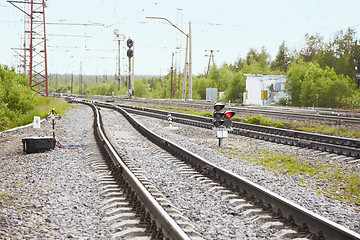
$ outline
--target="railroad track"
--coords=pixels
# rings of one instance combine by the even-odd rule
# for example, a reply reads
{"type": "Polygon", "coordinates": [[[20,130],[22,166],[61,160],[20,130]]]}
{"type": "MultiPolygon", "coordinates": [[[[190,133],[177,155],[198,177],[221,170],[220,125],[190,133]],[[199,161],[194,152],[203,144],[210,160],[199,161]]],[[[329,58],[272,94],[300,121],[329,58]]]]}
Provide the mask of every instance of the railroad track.
{"type": "MultiPolygon", "coordinates": [[[[324,123],[334,125],[360,125],[360,112],[343,112],[339,111],[317,110],[313,110],[286,108],[257,107],[247,106],[241,106],[237,104],[228,104],[227,109],[234,111],[239,115],[243,115],[245,116],[249,115],[253,116],[260,115],[271,117],[278,119],[288,119],[300,121],[307,121],[320,123],[324,123]]],[[[188,102],[173,100],[169,101],[169,100],[141,99],[130,99],[132,100],[114,98],[119,102],[143,104],[151,106],[163,106],[172,107],[189,108],[198,110],[209,111],[209,112],[213,111],[213,104],[209,102],[195,102],[197,101],[188,102]]]]}
{"type": "MultiPolygon", "coordinates": [[[[225,169],[221,168],[169,141],[153,133],[144,127],[123,109],[114,105],[103,103],[94,103],[99,107],[112,109],[121,113],[134,127],[151,141],[168,152],[168,153],[177,158],[173,160],[182,168],[185,173],[190,174],[196,179],[203,183],[207,183],[213,186],[212,190],[225,197],[229,202],[236,203],[241,207],[251,206],[246,213],[251,215],[255,212],[260,212],[264,219],[270,218],[269,227],[272,223],[279,222],[285,226],[283,231],[293,231],[291,234],[296,237],[303,236],[312,237],[312,239],[360,239],[360,235],[299,206],[263,188],[258,185],[232,173],[225,169]],[[185,163],[176,162],[181,160],[185,163]]],[[[105,137],[101,127],[96,130],[98,136],[98,140],[104,141],[103,150],[104,154],[108,155],[107,160],[108,165],[114,175],[116,180],[120,185],[124,185],[122,174],[133,176],[125,170],[126,164],[121,163],[121,158],[117,156],[113,146],[105,137]]],[[[163,212],[159,210],[151,210],[153,207],[139,207],[139,208],[148,210],[157,224],[149,229],[154,229],[155,235],[159,233],[159,239],[164,233],[164,236],[170,236],[170,239],[188,239],[188,235],[181,235],[185,232],[180,228],[169,226],[170,220],[158,220],[157,212],[163,212]],[[178,233],[172,231],[171,229],[179,229],[178,233]]],[[[141,182],[131,178],[128,184],[133,190],[125,192],[137,192],[133,184],[141,182]]],[[[140,197],[131,197],[137,199],[135,206],[142,206],[140,202],[146,202],[140,190],[140,197]]],[[[96,115],[97,122],[100,122],[100,116],[96,115]]],[[[149,221],[150,225],[155,221],[149,221]]],[[[92,108],[96,111],[95,107],[92,108]]]]}
{"type": "MultiPolygon", "coordinates": [[[[321,109],[308,109],[286,108],[262,107],[242,106],[238,104],[229,104],[227,107],[228,109],[236,112],[238,116],[252,116],[261,115],[276,119],[280,119],[313,122],[322,124],[339,125],[345,125],[356,126],[360,125],[360,114],[359,110],[351,112],[348,110],[344,111],[321,109]]],[[[69,96],[84,98],[87,97],[97,100],[107,98],[123,104],[144,104],[150,106],[161,106],[170,107],[189,108],[201,111],[206,111],[213,112],[213,104],[210,102],[195,102],[197,101],[185,102],[180,100],[150,99],[143,99],[139,98],[129,99],[115,98],[104,96],[92,96],[70,95],[69,96]]]]}
{"type": "Polygon", "coordinates": [[[161,205],[149,191],[144,186],[147,180],[140,175],[133,167],[132,172],[127,165],[131,165],[131,161],[117,152],[104,133],[100,115],[98,109],[92,104],[88,104],[93,110],[95,115],[94,122],[95,131],[94,131],[97,142],[102,142],[100,150],[106,162],[106,167],[97,161],[93,163],[98,170],[111,171],[111,176],[106,176],[101,180],[104,185],[104,191],[110,199],[105,202],[103,209],[108,211],[109,216],[107,220],[116,222],[111,226],[115,229],[127,229],[114,234],[113,238],[142,237],[147,235],[154,239],[163,239],[167,238],[174,239],[190,239],[189,235],[194,237],[191,239],[200,239],[192,229],[181,228],[161,205]],[[123,193],[119,195],[119,186],[123,193]],[[138,216],[138,220],[133,219],[138,216]],[[129,223],[123,223],[124,220],[129,223]],[[133,218],[129,221],[130,216],[133,218]]]}
{"type": "MultiPolygon", "coordinates": [[[[360,158],[360,141],[356,139],[343,138],[318,134],[309,133],[298,131],[275,128],[250,124],[235,122],[233,122],[233,129],[232,133],[244,136],[267,141],[306,148],[342,155],[352,158],[360,158]]],[[[173,121],[195,126],[211,129],[213,127],[212,123],[212,119],[204,117],[172,112],[170,114],[172,115],[173,121]]],[[[124,105],[118,105],[117,106],[121,107],[132,113],[154,117],[162,119],[167,119],[168,112],[155,109],[124,105]]]]}

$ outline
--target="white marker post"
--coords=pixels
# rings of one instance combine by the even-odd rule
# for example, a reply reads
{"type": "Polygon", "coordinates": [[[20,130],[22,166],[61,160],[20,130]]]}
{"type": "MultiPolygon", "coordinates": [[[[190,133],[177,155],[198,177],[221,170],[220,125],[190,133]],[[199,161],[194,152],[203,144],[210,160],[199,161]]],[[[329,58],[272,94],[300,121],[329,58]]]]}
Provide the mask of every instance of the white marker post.
{"type": "Polygon", "coordinates": [[[228,131],[225,127],[224,129],[221,129],[217,130],[217,137],[219,140],[219,147],[223,147],[224,145],[224,138],[228,138],[228,131]]]}
{"type": "Polygon", "coordinates": [[[34,116],[33,127],[34,128],[40,128],[40,117],[38,116],[34,116]]]}

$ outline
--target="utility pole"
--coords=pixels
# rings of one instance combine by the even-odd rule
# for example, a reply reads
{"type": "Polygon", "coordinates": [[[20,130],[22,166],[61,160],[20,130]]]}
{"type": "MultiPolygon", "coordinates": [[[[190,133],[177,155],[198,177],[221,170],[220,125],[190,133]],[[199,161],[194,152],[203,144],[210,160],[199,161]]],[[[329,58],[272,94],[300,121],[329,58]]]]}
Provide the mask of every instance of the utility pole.
{"type": "MultiPolygon", "coordinates": [[[[44,94],[48,97],[48,85],[47,62],[46,37],[45,24],[45,0],[35,0],[13,1],[7,1],[30,18],[30,32],[25,25],[25,34],[24,45],[26,45],[26,34],[30,33],[29,52],[29,84],[30,88],[38,94],[44,94]],[[30,10],[28,6],[29,6],[30,4],[30,10]]],[[[26,51],[28,47],[24,46],[24,64],[26,67],[26,51]]],[[[27,20],[25,20],[26,25],[27,20]]]]}
{"type": "Polygon", "coordinates": [[[191,22],[189,22],[189,34],[187,34],[184,32],[178,27],[172,23],[172,22],[165,18],[161,17],[147,17],[145,18],[154,19],[159,19],[166,20],[167,22],[178,30],[186,36],[186,43],[185,60],[184,73],[183,86],[182,99],[185,100],[186,94],[187,73],[187,69],[189,66],[189,100],[192,100],[192,63],[191,56],[192,58],[191,50],[192,52],[191,45],[191,22]],[[189,58],[190,58],[188,62],[188,51],[189,53],[189,58]]]}
{"type": "Polygon", "coordinates": [[[189,20],[189,32],[188,36],[189,40],[189,99],[191,102],[192,98],[192,48],[191,31],[191,23],[189,20]]]}
{"type": "MultiPolygon", "coordinates": [[[[133,97],[134,93],[134,56],[132,57],[132,61],[131,76],[131,94],[133,97]]],[[[133,53],[134,51],[134,41],[133,43],[133,53]]]]}
{"type": "Polygon", "coordinates": [[[82,95],[82,82],[83,84],[82,79],[82,60],[80,63],[80,68],[79,83],[79,95],[82,95]]]}
{"type": "Polygon", "coordinates": [[[118,91],[120,91],[121,81],[121,76],[120,65],[121,67],[120,58],[121,60],[120,51],[120,39],[118,39],[118,91]]]}
{"type": "Polygon", "coordinates": [[[175,96],[176,92],[176,88],[177,74],[177,70],[176,63],[175,63],[174,78],[173,94],[173,98],[175,96]]]}
{"type": "Polygon", "coordinates": [[[170,99],[172,99],[173,95],[173,65],[174,53],[172,53],[172,58],[171,73],[171,86],[170,95],[170,99]]]}
{"type": "Polygon", "coordinates": [[[183,81],[183,85],[182,100],[185,101],[186,94],[186,90],[187,76],[187,69],[188,61],[187,63],[188,55],[188,37],[187,35],[186,42],[185,59],[184,74],[183,81]]]}
{"type": "Polygon", "coordinates": [[[114,33],[117,39],[118,43],[118,79],[117,77],[118,85],[118,91],[120,91],[121,81],[121,61],[120,63],[121,57],[121,50],[120,52],[121,47],[121,43],[120,34],[118,33],[118,29],[116,29],[115,28],[114,33]]]}
{"type": "Polygon", "coordinates": [[[55,93],[57,93],[58,85],[58,74],[55,74],[55,93]]]}
{"type": "Polygon", "coordinates": [[[208,74],[210,70],[210,64],[212,59],[212,66],[215,65],[214,58],[214,51],[217,52],[219,52],[219,50],[205,50],[205,52],[210,51],[210,54],[209,55],[205,55],[205,56],[209,56],[208,68],[207,69],[206,78],[208,78],[208,74]]]}
{"type": "Polygon", "coordinates": [[[71,94],[73,94],[73,74],[72,72],[71,81],[71,94]]]}

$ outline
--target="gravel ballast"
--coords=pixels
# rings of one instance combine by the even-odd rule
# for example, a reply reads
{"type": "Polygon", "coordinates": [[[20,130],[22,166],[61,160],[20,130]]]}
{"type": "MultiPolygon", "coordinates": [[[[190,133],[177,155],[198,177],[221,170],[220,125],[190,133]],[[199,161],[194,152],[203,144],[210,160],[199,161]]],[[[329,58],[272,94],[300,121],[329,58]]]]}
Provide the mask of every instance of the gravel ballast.
{"type": "MultiPolygon", "coordinates": [[[[0,239],[64,239],[68,238],[83,239],[111,239],[111,231],[108,223],[104,221],[105,213],[99,209],[104,198],[99,192],[97,187],[101,175],[92,169],[86,158],[86,153],[93,151],[92,147],[87,148],[67,149],[58,148],[42,153],[23,155],[21,139],[30,136],[51,136],[51,123],[44,122],[41,129],[25,128],[0,135],[0,179],[0,239]]],[[[297,177],[269,172],[262,166],[243,161],[242,157],[257,152],[262,148],[308,158],[315,158],[326,163],[328,156],[309,151],[272,144],[262,143],[256,140],[232,135],[225,142],[225,147],[221,149],[217,147],[218,142],[213,131],[174,123],[175,130],[167,128],[167,122],[135,115],[136,119],[155,132],[171,141],[184,147],[212,162],[261,185],[329,219],[360,233],[360,211],[359,206],[339,202],[315,193],[311,186],[311,177],[308,184],[302,184],[297,177]],[[241,151],[234,157],[228,157],[235,147],[241,151]]],[[[146,170],[147,177],[152,179],[163,193],[174,205],[179,207],[183,215],[190,219],[205,239],[270,239],[274,237],[269,230],[259,228],[260,222],[246,227],[242,216],[214,193],[210,192],[207,186],[199,185],[196,181],[176,172],[176,166],[165,161],[161,153],[151,152],[152,146],[137,134],[132,132],[132,127],[118,114],[107,110],[102,112],[113,137],[129,157],[136,160],[138,166],[146,170]],[[201,193],[200,197],[194,193],[201,193]],[[202,219],[209,219],[205,223],[202,219]]],[[[77,109],[69,110],[63,118],[57,122],[57,138],[64,145],[92,144],[94,142],[92,126],[93,121],[91,108],[83,105],[76,105],[77,109]]],[[[354,166],[354,172],[359,169],[354,166]]]]}
{"type": "MultiPolygon", "coordinates": [[[[360,233],[360,227],[359,223],[360,217],[360,206],[353,204],[348,204],[335,200],[330,199],[322,195],[317,194],[312,188],[311,178],[307,179],[307,185],[300,183],[300,178],[296,176],[291,176],[284,174],[277,174],[268,171],[262,166],[243,161],[241,158],[249,154],[258,152],[259,149],[264,150],[276,151],[285,154],[290,154],[302,158],[315,159],[326,164],[331,161],[331,155],[312,151],[312,150],[301,149],[280,144],[270,143],[240,136],[231,135],[225,141],[225,147],[221,149],[218,148],[218,142],[214,131],[174,123],[173,125],[179,128],[175,131],[169,131],[164,127],[168,126],[166,121],[156,121],[140,116],[136,116],[136,119],[143,123],[148,128],[171,141],[188,149],[217,165],[227,169],[256,183],[314,212],[335,222],[345,226],[354,231],[360,233]],[[228,153],[234,153],[235,147],[241,152],[233,157],[223,157],[228,155],[228,153]]],[[[355,164],[350,164],[349,169],[355,173],[359,173],[359,163],[355,164]]],[[[345,165],[345,162],[339,162],[338,165],[345,165]]]]}
{"type": "MultiPolygon", "coordinates": [[[[65,239],[69,238],[80,239],[110,239],[111,235],[107,221],[103,221],[105,213],[100,210],[100,204],[103,199],[97,188],[100,175],[91,168],[85,157],[86,152],[95,150],[90,146],[86,151],[84,148],[70,149],[59,148],[41,153],[23,154],[21,139],[30,136],[52,136],[52,127],[50,123],[45,121],[40,129],[26,128],[1,134],[0,139],[0,180],[0,239],[65,239]]],[[[90,144],[94,142],[92,126],[93,121],[91,108],[83,105],[77,105],[77,109],[69,110],[56,124],[56,137],[64,145],[73,145],[90,144]]]]}
{"type": "MultiPolygon", "coordinates": [[[[277,174],[268,171],[262,166],[241,160],[241,156],[258,152],[263,149],[289,154],[303,158],[316,159],[325,163],[329,160],[329,156],[321,153],[282,145],[272,144],[244,137],[231,135],[225,142],[225,148],[218,149],[218,142],[214,131],[173,123],[177,129],[169,130],[167,121],[159,120],[142,116],[132,115],[139,121],[154,132],[179,145],[190,150],[221,167],[225,168],[258,184],[331,220],[347,227],[355,231],[360,232],[358,223],[360,218],[359,207],[351,204],[346,204],[318,194],[311,188],[311,179],[307,181],[308,185],[300,183],[300,178],[283,174],[277,174]],[[238,154],[234,157],[225,157],[236,148],[241,150],[243,154],[238,154]]],[[[209,198],[197,207],[196,202],[202,199],[194,199],[190,196],[183,196],[186,192],[181,191],[183,183],[186,189],[195,188],[194,183],[182,182],[178,176],[174,177],[171,167],[166,162],[161,162],[154,166],[146,166],[157,160],[147,151],[148,145],[145,141],[138,143],[130,141],[128,137],[122,138],[120,135],[130,131],[124,128],[120,115],[116,116],[107,112],[105,118],[108,126],[119,145],[129,147],[126,151],[129,157],[138,159],[140,167],[145,168],[149,178],[156,182],[162,192],[172,201],[183,207],[183,214],[196,223],[199,232],[214,239],[212,234],[214,221],[200,223],[199,218],[205,216],[211,218],[212,214],[220,220],[215,229],[229,229],[229,233],[234,231],[240,232],[239,227],[231,229],[231,222],[224,213],[224,218],[219,217],[220,214],[207,206],[206,201],[210,202],[209,198]],[[142,160],[139,159],[145,154],[146,158],[142,160]],[[177,180],[182,184],[176,184],[177,180]]],[[[253,239],[266,238],[263,232],[254,230],[252,235],[244,238],[253,239]]],[[[359,168],[355,166],[354,171],[359,168]]],[[[226,237],[234,236],[230,234],[226,237]]]]}

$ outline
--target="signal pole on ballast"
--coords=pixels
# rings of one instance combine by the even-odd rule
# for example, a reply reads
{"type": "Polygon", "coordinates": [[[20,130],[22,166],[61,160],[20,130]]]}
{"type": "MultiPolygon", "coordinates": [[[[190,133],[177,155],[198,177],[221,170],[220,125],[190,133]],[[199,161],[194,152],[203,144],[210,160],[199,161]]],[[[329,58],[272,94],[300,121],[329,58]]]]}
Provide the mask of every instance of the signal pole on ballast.
{"type": "Polygon", "coordinates": [[[129,59],[129,95],[130,99],[133,95],[134,91],[134,55],[134,42],[133,40],[129,38],[127,41],[127,45],[129,49],[127,51],[127,55],[129,59]]]}

